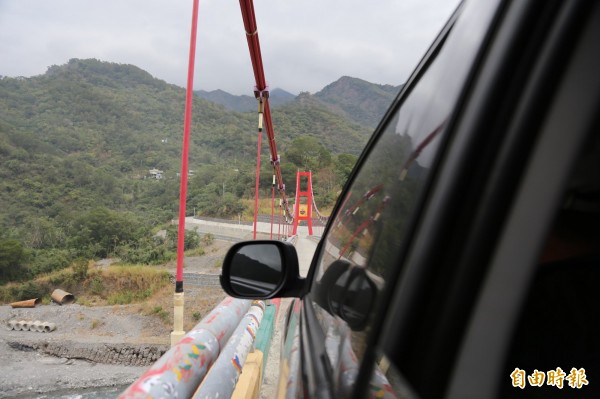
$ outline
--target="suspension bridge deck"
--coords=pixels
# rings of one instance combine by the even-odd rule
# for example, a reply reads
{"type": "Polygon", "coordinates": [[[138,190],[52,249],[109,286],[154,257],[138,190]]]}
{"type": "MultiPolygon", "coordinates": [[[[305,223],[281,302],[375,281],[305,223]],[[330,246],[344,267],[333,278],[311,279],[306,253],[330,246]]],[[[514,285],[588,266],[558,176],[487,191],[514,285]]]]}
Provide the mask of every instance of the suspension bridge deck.
{"type": "MultiPolygon", "coordinates": [[[[253,224],[239,221],[211,219],[205,219],[193,217],[186,217],[185,224],[185,228],[189,230],[194,230],[201,234],[211,234],[218,239],[233,241],[251,240],[253,237],[253,224]]],[[[262,239],[268,239],[271,237],[274,239],[283,238],[285,234],[285,226],[276,224],[271,225],[270,221],[266,222],[257,221],[257,238],[262,239]]],[[[313,236],[318,237],[321,235],[324,227],[317,219],[313,224],[313,236]]],[[[308,237],[308,226],[298,226],[297,234],[299,238],[308,237]]],[[[314,253],[314,247],[310,257],[314,253]]]]}

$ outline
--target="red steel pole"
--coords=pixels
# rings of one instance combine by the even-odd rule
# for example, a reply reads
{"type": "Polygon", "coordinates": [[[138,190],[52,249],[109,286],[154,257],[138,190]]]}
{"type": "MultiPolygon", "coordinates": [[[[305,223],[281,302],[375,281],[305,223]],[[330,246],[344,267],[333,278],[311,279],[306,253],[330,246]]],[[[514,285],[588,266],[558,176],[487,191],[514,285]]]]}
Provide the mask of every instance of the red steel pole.
{"type": "Polygon", "coordinates": [[[180,195],[179,216],[178,235],[177,258],[176,281],[176,292],[183,292],[183,269],[185,224],[188,175],[188,167],[189,147],[191,124],[193,92],[194,64],[195,56],[197,25],[199,0],[194,0],[189,55],[185,110],[184,119],[184,131],[182,155],[181,180],[180,195]]]}
{"type": "Polygon", "coordinates": [[[279,204],[280,210],[278,217],[278,232],[277,239],[280,240],[281,232],[281,220],[282,208],[281,199],[280,202],[280,206],[279,204]]]}
{"type": "Polygon", "coordinates": [[[277,176],[273,175],[272,190],[272,204],[271,202],[272,207],[271,211],[271,222],[270,239],[274,238],[273,237],[273,233],[274,215],[274,195],[275,189],[276,177],[277,176]]]}
{"type": "Polygon", "coordinates": [[[261,151],[262,129],[259,125],[258,137],[257,162],[256,171],[255,194],[255,199],[254,216],[253,239],[256,240],[257,232],[257,217],[258,211],[259,189],[260,169],[261,151]]]}
{"type": "Polygon", "coordinates": [[[174,311],[173,321],[174,327],[171,333],[171,346],[175,346],[183,337],[185,333],[183,330],[184,306],[183,273],[186,206],[188,175],[188,161],[192,111],[194,66],[198,12],[198,6],[199,0],[193,0],[192,22],[190,42],[188,73],[185,110],[184,119],[184,136],[183,138],[179,213],[176,277],[174,297],[173,301],[174,311]]]}

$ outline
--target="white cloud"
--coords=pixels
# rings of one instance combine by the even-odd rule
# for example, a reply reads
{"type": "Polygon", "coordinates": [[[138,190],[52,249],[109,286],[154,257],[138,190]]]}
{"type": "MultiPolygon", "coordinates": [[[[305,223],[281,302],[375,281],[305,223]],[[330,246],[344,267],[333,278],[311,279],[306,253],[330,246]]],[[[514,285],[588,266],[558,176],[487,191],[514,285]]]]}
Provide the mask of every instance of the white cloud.
{"type": "MultiPolygon", "coordinates": [[[[293,92],[305,91],[316,92],[345,74],[377,83],[399,84],[403,83],[456,5],[457,0],[383,0],[375,2],[352,0],[255,0],[255,9],[266,76],[271,88],[280,87],[293,92]]],[[[105,0],[101,2],[88,0],[0,0],[0,76],[29,76],[44,73],[51,64],[64,64],[71,58],[95,58],[107,61],[133,64],[168,82],[182,86],[186,85],[192,4],[192,0],[126,0],[105,0]]],[[[235,94],[251,94],[254,80],[238,1],[200,0],[195,80],[195,89],[213,90],[219,88],[235,94]]]]}

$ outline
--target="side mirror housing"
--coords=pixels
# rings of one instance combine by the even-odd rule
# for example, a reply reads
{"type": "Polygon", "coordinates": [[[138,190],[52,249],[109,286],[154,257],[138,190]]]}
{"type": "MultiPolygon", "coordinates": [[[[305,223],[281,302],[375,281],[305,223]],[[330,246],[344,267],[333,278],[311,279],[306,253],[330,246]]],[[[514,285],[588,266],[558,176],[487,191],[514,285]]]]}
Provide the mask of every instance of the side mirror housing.
{"type": "Polygon", "coordinates": [[[366,326],[374,308],[377,294],[383,286],[383,280],[379,277],[372,274],[363,267],[357,266],[346,260],[341,259],[333,262],[325,272],[314,291],[314,300],[331,314],[336,315],[345,321],[351,329],[356,331],[361,330],[366,326]]]}
{"type": "Polygon", "coordinates": [[[301,297],[304,293],[306,280],[299,275],[298,257],[295,248],[291,243],[273,240],[255,240],[236,243],[228,251],[224,259],[220,280],[223,290],[232,297],[247,299],[268,299],[278,297],[301,297]]]}

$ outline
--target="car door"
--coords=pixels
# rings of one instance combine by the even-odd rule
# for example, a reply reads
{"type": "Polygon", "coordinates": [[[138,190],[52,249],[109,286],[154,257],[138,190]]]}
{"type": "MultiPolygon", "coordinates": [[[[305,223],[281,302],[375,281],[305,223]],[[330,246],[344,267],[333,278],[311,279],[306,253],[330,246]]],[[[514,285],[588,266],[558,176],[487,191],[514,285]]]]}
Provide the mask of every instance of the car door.
{"type": "Polygon", "coordinates": [[[288,396],[321,397],[444,397],[469,398],[496,397],[504,363],[504,357],[542,245],[559,201],[568,171],[592,124],[597,107],[598,80],[588,74],[597,66],[589,56],[598,10],[591,2],[530,1],[512,2],[464,2],[405,86],[362,155],[321,242],[311,268],[309,293],[292,306],[283,350],[290,369],[283,377],[288,396]],[[576,93],[585,93],[585,106],[578,110],[567,104],[577,102],[576,93]],[[572,67],[582,51],[582,74],[572,67]],[[587,37],[586,48],[573,45],[587,37]],[[586,76],[588,85],[575,77],[586,76]],[[544,170],[552,170],[551,176],[544,176],[544,170]]]}
{"type": "MultiPolygon", "coordinates": [[[[470,398],[516,397],[522,390],[512,387],[509,374],[518,364],[506,371],[505,361],[512,350],[513,334],[556,211],[561,207],[567,177],[581,149],[597,132],[598,88],[597,63],[592,44],[598,40],[598,6],[591,2],[521,2],[502,2],[493,20],[447,129],[447,141],[425,197],[425,202],[407,248],[396,258],[401,267],[394,277],[395,287],[386,305],[383,326],[370,341],[368,348],[374,360],[370,366],[377,372],[376,362],[383,358],[388,365],[387,376],[398,396],[432,398],[444,397],[470,398]]],[[[551,387],[551,393],[560,397],[598,397],[591,391],[563,391],[551,387]]],[[[469,4],[465,4],[462,18],[479,19],[479,13],[468,14],[469,4]]],[[[538,337],[545,342],[556,336],[554,331],[546,331],[538,337]]],[[[548,397],[548,392],[534,388],[525,394],[548,397]]],[[[557,363],[559,350],[550,346],[544,349],[555,354],[557,363]]]]}
{"type": "Polygon", "coordinates": [[[280,387],[285,386],[288,397],[343,397],[371,395],[377,397],[397,397],[396,388],[402,384],[385,376],[390,362],[367,349],[375,343],[383,320],[382,314],[389,299],[394,280],[402,271],[401,254],[410,244],[446,143],[449,126],[497,11],[497,2],[460,6],[405,86],[370,141],[340,199],[317,250],[309,276],[310,286],[308,294],[291,305],[282,352],[283,366],[280,387]],[[374,363],[376,372],[370,382],[359,376],[367,374],[374,363]]]}

